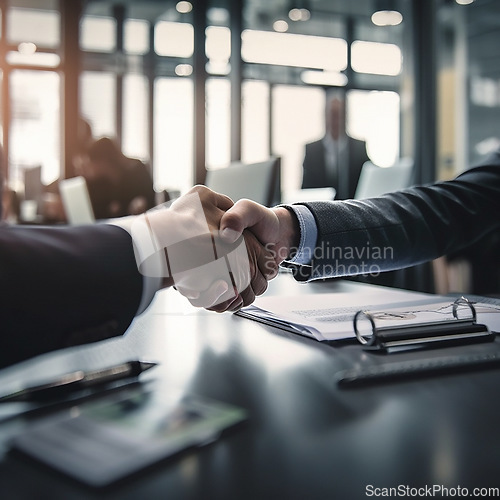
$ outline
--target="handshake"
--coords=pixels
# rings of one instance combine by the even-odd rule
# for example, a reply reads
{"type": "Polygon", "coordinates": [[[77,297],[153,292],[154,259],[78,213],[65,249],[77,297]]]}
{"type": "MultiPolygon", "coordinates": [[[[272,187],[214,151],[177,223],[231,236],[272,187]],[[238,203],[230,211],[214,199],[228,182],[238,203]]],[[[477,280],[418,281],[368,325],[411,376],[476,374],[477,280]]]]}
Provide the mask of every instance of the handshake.
{"type": "Polygon", "coordinates": [[[266,290],[268,281],[277,275],[279,266],[297,246],[300,235],[298,222],[294,214],[284,207],[267,208],[250,200],[241,200],[236,203],[226,196],[214,192],[203,186],[196,186],[168,207],[160,206],[134,218],[130,231],[132,236],[137,265],[140,273],[147,277],[161,279],[164,287],[173,286],[195,306],[218,312],[235,311],[251,303],[266,290]]]}

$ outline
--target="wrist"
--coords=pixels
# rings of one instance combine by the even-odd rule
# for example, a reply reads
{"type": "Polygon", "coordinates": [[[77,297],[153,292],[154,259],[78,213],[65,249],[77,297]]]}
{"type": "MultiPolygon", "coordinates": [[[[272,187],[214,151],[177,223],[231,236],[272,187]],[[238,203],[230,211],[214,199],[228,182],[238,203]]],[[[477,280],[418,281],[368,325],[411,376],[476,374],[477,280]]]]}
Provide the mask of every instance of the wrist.
{"type": "Polygon", "coordinates": [[[301,235],[299,222],[294,212],[285,207],[275,207],[273,210],[279,221],[279,232],[277,253],[280,262],[290,259],[297,250],[300,242],[300,235],[301,235]]]}

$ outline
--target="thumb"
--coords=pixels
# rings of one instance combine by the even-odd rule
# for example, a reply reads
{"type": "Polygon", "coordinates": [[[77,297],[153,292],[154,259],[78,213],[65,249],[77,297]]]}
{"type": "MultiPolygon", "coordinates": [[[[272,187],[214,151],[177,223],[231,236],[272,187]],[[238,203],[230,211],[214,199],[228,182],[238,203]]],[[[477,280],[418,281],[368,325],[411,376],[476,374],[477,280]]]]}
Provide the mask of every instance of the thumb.
{"type": "Polygon", "coordinates": [[[227,242],[232,243],[238,239],[246,228],[250,229],[262,243],[266,243],[272,240],[273,233],[277,231],[279,223],[277,218],[273,211],[251,200],[244,199],[238,201],[228,210],[223,215],[220,222],[221,237],[227,242]]]}

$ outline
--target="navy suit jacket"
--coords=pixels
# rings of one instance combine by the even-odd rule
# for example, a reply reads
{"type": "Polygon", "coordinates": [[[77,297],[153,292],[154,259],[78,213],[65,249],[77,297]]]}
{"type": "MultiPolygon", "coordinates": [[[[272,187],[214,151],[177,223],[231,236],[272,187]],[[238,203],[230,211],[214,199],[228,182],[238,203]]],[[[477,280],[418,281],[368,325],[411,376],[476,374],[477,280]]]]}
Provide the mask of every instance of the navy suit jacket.
{"type": "Polygon", "coordinates": [[[329,185],[325,157],[325,147],[322,139],[321,140],[306,144],[303,165],[303,175],[302,188],[311,188],[332,187],[336,189],[337,193],[336,199],[340,199],[353,198],[358,182],[362,166],[369,159],[366,152],[366,146],[365,142],[348,137],[347,145],[348,165],[340,165],[340,170],[339,175],[348,175],[348,186],[347,193],[342,193],[338,185],[334,186],[329,185]]]}
{"type": "Polygon", "coordinates": [[[142,278],[137,269],[130,235],[122,228],[105,224],[76,227],[46,227],[0,226],[0,284],[2,291],[0,306],[0,366],[5,366],[42,353],[70,346],[101,340],[122,334],[127,329],[139,307],[142,291],[142,278]]]}
{"type": "Polygon", "coordinates": [[[304,203],[314,215],[318,228],[317,248],[311,266],[294,266],[297,279],[305,280],[323,277],[334,277],[400,269],[422,263],[467,247],[489,232],[500,229],[500,149],[477,167],[466,171],[453,180],[430,185],[410,188],[371,199],[342,201],[323,201],[304,203]]]}

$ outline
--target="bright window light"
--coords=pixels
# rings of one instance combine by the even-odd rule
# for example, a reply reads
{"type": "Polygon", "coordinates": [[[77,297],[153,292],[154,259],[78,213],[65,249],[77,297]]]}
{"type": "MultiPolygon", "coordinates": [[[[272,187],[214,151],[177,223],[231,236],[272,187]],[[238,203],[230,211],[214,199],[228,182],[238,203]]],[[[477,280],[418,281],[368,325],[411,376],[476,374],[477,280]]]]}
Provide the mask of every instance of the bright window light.
{"type": "Polygon", "coordinates": [[[208,168],[219,168],[228,165],[230,161],[230,125],[231,121],[230,114],[230,83],[228,79],[212,78],[207,80],[206,89],[207,97],[206,108],[207,123],[206,130],[206,161],[208,168]]]}
{"type": "Polygon", "coordinates": [[[88,120],[91,125],[94,137],[107,136],[116,137],[116,76],[113,72],[97,71],[84,71],[80,78],[80,106],[83,116],[88,120]]]}
{"type": "Polygon", "coordinates": [[[265,161],[269,156],[269,109],[270,87],[268,82],[252,80],[245,80],[242,86],[242,158],[243,162],[250,163],[265,161]]]}
{"type": "Polygon", "coordinates": [[[355,41],[352,45],[352,64],[353,70],[360,73],[364,73],[395,76],[401,73],[402,66],[402,58],[401,49],[396,45],[390,44],[360,41],[355,41]]]}
{"type": "Polygon", "coordinates": [[[83,50],[102,52],[111,52],[115,50],[116,46],[115,40],[116,36],[116,22],[113,18],[107,17],[85,16],[81,22],[80,45],[83,50]]]}
{"type": "Polygon", "coordinates": [[[231,34],[230,29],[226,27],[209,26],[206,30],[206,54],[209,59],[215,62],[226,62],[229,60],[231,53],[231,42],[230,38],[231,34]]]}
{"type": "Polygon", "coordinates": [[[346,111],[347,115],[347,131],[352,137],[366,141],[368,155],[372,162],[381,167],[387,167],[393,165],[399,155],[400,127],[400,97],[396,92],[351,90],[348,94],[346,111]]]}
{"type": "Polygon", "coordinates": [[[33,53],[28,53],[15,51],[11,51],[6,54],[6,59],[9,64],[16,65],[32,65],[56,68],[60,63],[60,56],[56,54],[48,53],[37,52],[33,53]]]}
{"type": "Polygon", "coordinates": [[[159,21],[155,26],[154,47],[157,54],[162,56],[179,57],[192,57],[194,49],[194,30],[192,25],[187,23],[180,23],[164,21],[159,21]]]}
{"type": "Polygon", "coordinates": [[[230,69],[229,61],[231,54],[231,42],[230,38],[231,34],[230,29],[226,27],[221,27],[211,26],[206,29],[206,54],[209,60],[207,64],[207,72],[213,74],[224,75],[229,73],[230,69]]]}
{"type": "Polygon", "coordinates": [[[155,80],[155,99],[156,105],[154,111],[154,163],[154,183],[157,190],[169,188],[184,192],[193,185],[193,148],[192,144],[193,130],[193,83],[191,79],[179,78],[166,78],[160,77],[155,80]]]}
{"type": "Polygon", "coordinates": [[[59,46],[60,42],[60,14],[56,11],[46,11],[11,7],[7,19],[7,37],[9,42],[16,44],[22,42],[32,42],[42,47],[51,48],[55,48],[59,46]]]}
{"type": "Polygon", "coordinates": [[[26,167],[42,165],[42,178],[44,183],[50,183],[60,176],[60,92],[61,76],[55,71],[12,70],[10,80],[10,85],[12,116],[10,125],[9,152],[9,162],[12,168],[10,172],[10,182],[16,182],[22,180],[22,169],[26,167]],[[29,147],[27,147],[27,138],[29,138],[29,147]]]}
{"type": "Polygon", "coordinates": [[[325,124],[325,94],[323,89],[305,86],[275,85],[272,91],[272,119],[273,127],[272,134],[273,154],[281,157],[282,189],[285,193],[295,191],[300,188],[302,177],[302,167],[305,144],[321,138],[324,134],[325,124]]]}
{"type": "Polygon", "coordinates": [[[148,116],[148,82],[145,76],[133,74],[126,74],[123,80],[123,120],[122,143],[123,152],[128,156],[141,159],[149,162],[148,151],[148,131],[149,127],[148,116]]]}
{"type": "Polygon", "coordinates": [[[209,61],[206,65],[206,69],[207,73],[214,75],[227,75],[230,73],[230,69],[231,67],[229,63],[225,62],[217,62],[209,61]]]}
{"type": "Polygon", "coordinates": [[[331,71],[343,71],[347,65],[347,45],[345,40],[335,38],[294,34],[269,32],[264,31],[244,30],[242,34],[242,57],[245,62],[288,66],[321,69],[331,71]]]}
{"type": "Polygon", "coordinates": [[[320,85],[341,86],[347,85],[348,79],[346,75],[342,73],[338,72],[317,71],[311,70],[302,71],[301,78],[304,83],[320,85]]]}
{"type": "Polygon", "coordinates": [[[150,25],[147,21],[128,19],[124,23],[124,50],[128,53],[141,55],[147,53],[149,49],[149,29],[150,25]]]}

